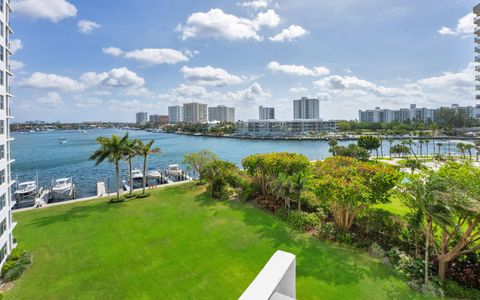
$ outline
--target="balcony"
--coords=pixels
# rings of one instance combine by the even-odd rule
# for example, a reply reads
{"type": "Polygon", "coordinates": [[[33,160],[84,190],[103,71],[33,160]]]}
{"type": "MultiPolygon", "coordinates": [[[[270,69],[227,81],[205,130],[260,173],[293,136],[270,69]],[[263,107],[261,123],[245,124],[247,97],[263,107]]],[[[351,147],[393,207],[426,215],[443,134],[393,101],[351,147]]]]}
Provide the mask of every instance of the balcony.
{"type": "Polygon", "coordinates": [[[480,25],[480,16],[476,16],[478,17],[475,17],[474,22],[475,24],[480,25]]]}
{"type": "Polygon", "coordinates": [[[475,78],[476,81],[480,81],[480,75],[476,75],[475,78]]]}
{"type": "Polygon", "coordinates": [[[480,56],[476,56],[475,58],[475,62],[480,62],[480,56]]]}
{"type": "Polygon", "coordinates": [[[476,100],[480,100],[480,95],[476,95],[476,100]]]}
{"type": "Polygon", "coordinates": [[[474,34],[478,36],[479,34],[480,36],[480,28],[476,28],[474,32],[474,34]]]}

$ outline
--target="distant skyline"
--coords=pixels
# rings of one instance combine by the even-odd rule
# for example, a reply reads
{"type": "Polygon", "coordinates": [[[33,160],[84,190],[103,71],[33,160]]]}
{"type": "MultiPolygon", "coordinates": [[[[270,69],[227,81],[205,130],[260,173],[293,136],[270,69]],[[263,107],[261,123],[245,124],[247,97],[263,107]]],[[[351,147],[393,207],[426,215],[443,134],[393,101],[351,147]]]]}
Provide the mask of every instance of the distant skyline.
{"type": "Polygon", "coordinates": [[[16,52],[10,63],[15,73],[12,84],[14,97],[11,107],[16,120],[77,121],[102,120],[135,122],[135,112],[145,111],[151,114],[168,114],[168,106],[194,101],[206,103],[210,106],[223,105],[236,107],[236,119],[258,119],[258,105],[276,107],[276,119],[293,119],[293,100],[304,96],[320,98],[320,117],[324,119],[356,119],[359,109],[408,107],[410,103],[430,107],[449,106],[453,103],[475,106],[474,85],[473,15],[471,11],[478,1],[455,0],[423,1],[380,0],[340,0],[333,1],[295,0],[182,1],[150,0],[137,1],[12,0],[13,11],[12,20],[14,31],[12,49],[16,52]]]}

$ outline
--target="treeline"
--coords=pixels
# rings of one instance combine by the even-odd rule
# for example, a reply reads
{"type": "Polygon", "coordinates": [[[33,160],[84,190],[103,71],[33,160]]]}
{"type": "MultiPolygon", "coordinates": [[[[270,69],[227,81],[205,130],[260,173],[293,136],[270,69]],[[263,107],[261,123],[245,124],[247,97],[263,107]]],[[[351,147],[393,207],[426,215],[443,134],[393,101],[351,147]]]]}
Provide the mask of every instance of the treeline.
{"type": "Polygon", "coordinates": [[[227,134],[231,134],[235,133],[236,127],[235,123],[225,122],[215,124],[192,123],[170,124],[163,127],[164,130],[170,133],[176,132],[180,132],[196,134],[196,133],[205,134],[222,135],[227,134]]]}

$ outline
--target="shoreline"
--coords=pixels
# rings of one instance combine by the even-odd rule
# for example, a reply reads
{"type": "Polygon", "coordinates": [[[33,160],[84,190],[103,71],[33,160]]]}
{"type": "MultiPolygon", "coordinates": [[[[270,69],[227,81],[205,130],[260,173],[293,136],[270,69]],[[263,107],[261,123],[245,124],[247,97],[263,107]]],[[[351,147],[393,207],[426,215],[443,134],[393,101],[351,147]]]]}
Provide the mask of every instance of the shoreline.
{"type": "MultiPolygon", "coordinates": [[[[31,206],[33,207],[29,207],[18,209],[12,209],[12,213],[24,212],[34,210],[44,209],[57,206],[90,201],[104,199],[114,196],[116,196],[116,193],[111,193],[101,196],[93,196],[76,199],[46,204],[45,206],[37,207],[31,206]]],[[[146,191],[160,189],[179,185],[184,184],[191,182],[191,180],[186,180],[188,181],[183,181],[175,182],[159,185],[153,188],[146,188],[146,191]]],[[[135,192],[142,191],[142,188],[132,190],[135,192]]],[[[128,191],[123,191],[120,195],[128,194],[128,191]]]]}
{"type": "MultiPolygon", "coordinates": [[[[204,134],[192,133],[170,132],[162,132],[168,134],[173,134],[183,136],[203,137],[233,139],[250,140],[287,141],[328,141],[332,139],[332,137],[316,137],[294,136],[248,136],[226,135],[220,135],[204,134]]],[[[407,139],[418,140],[423,140],[427,139],[431,140],[463,140],[467,141],[472,140],[480,140],[480,137],[470,137],[456,136],[452,137],[446,136],[429,137],[407,136],[383,136],[384,142],[389,138],[396,140],[403,140],[407,139]]],[[[357,141],[360,136],[354,137],[333,137],[338,141],[357,141]]]]}

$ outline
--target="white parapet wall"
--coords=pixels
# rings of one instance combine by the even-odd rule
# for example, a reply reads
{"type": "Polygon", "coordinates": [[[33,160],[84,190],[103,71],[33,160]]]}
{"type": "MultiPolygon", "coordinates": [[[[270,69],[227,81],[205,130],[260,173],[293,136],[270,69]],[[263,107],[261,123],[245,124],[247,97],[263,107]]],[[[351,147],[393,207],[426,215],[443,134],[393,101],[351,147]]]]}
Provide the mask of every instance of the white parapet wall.
{"type": "Polygon", "coordinates": [[[270,259],[255,279],[245,291],[239,299],[242,300],[267,300],[296,299],[296,259],[294,254],[282,251],[277,251],[270,259]]]}

